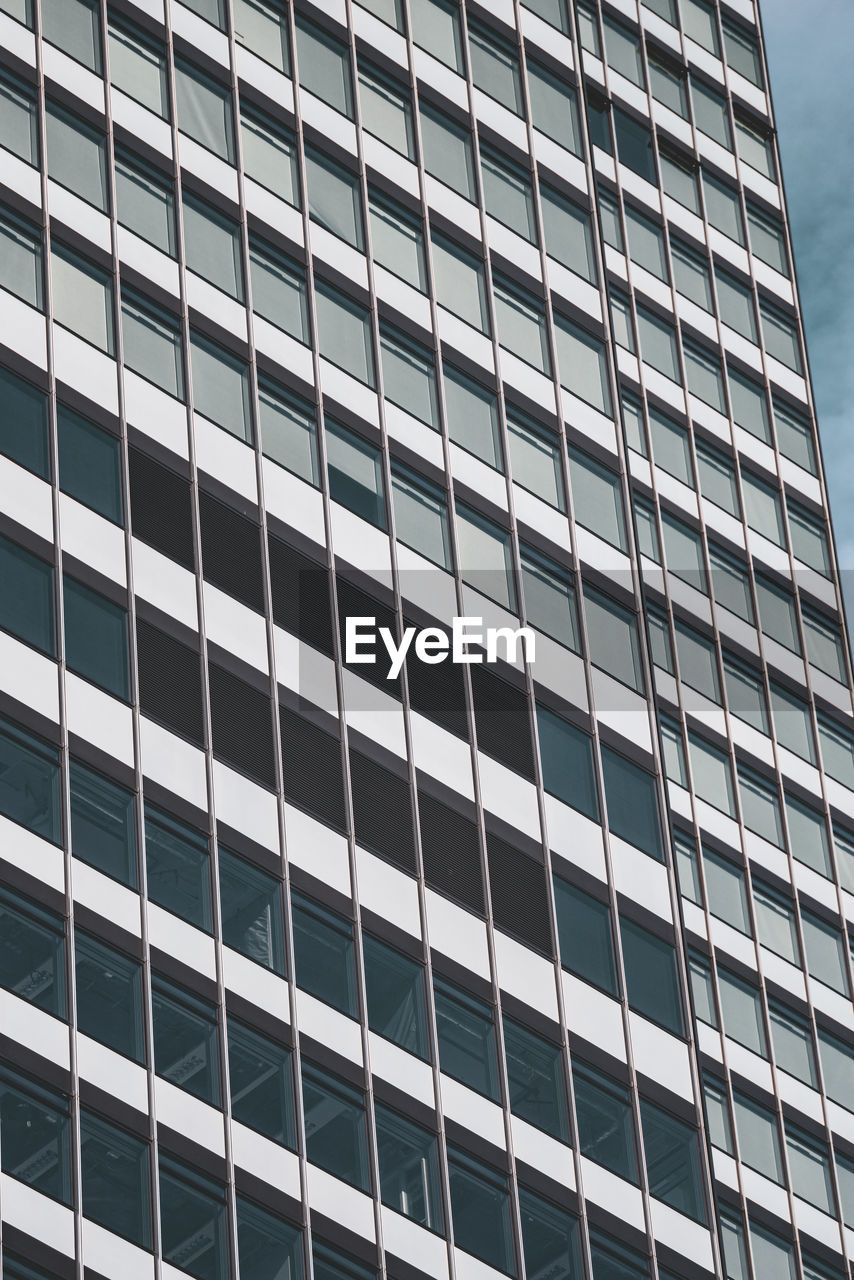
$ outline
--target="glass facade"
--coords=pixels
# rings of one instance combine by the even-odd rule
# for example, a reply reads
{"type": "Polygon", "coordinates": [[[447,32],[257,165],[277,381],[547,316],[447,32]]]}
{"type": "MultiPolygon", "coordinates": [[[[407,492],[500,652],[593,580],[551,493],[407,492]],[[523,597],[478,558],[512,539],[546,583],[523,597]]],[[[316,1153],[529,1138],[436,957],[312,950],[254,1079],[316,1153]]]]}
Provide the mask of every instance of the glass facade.
{"type": "Polygon", "coordinates": [[[490,1280],[845,1280],[854,1254],[854,719],[848,646],[798,305],[758,14],[751,0],[346,0],[0,0],[0,1132],[2,1272],[14,1280],[177,1280],[490,1280]],[[537,656],[476,651],[473,663],[441,661],[459,616],[534,633],[537,656]],[[347,641],[351,620],[375,620],[377,664],[360,663],[347,641]]]}

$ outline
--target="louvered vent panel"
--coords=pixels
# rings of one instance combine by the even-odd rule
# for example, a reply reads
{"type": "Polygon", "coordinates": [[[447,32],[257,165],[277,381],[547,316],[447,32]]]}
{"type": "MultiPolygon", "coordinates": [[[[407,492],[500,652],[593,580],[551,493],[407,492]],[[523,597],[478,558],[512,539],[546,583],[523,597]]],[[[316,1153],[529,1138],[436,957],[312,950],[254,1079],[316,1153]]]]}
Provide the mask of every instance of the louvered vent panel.
{"type": "Polygon", "coordinates": [[[426,883],[482,916],[484,912],[483,888],[477,828],[473,821],[419,789],[418,798],[424,872],[426,883]]]}
{"type": "Polygon", "coordinates": [[[132,531],[135,536],[190,570],[194,570],[194,553],[190,483],[140,450],[129,448],[129,473],[132,531]]]}
{"type": "Polygon", "coordinates": [[[533,752],[526,694],[483,665],[471,665],[473,698],[479,750],[499,761],[532,781],[534,777],[533,752]]]}
{"type": "Polygon", "coordinates": [[[545,867],[539,862],[499,837],[487,834],[487,857],[489,870],[492,914],[496,925],[536,949],[548,955],[552,955],[545,867]]]}
{"type": "Polygon", "coordinates": [[[417,658],[413,643],[406,660],[410,703],[413,709],[464,739],[468,738],[463,668],[447,658],[441,663],[433,664],[424,663],[417,658]]]}
{"type": "Polygon", "coordinates": [[[341,754],[338,737],[320,728],[287,707],[280,706],[280,714],[284,792],[286,799],[339,830],[346,830],[341,754]]]}
{"type": "Polygon", "coordinates": [[[213,751],[216,758],[234,767],[268,788],[275,787],[274,750],[270,700],[268,696],[214,662],[209,662],[209,678],[213,751]]]}
{"type": "MultiPolygon", "coordinates": [[[[340,641],[342,657],[345,653],[345,621],[347,616],[376,618],[377,632],[380,627],[388,627],[397,641],[397,631],[394,611],[385,604],[338,574],[337,579],[340,641]]],[[[386,679],[389,668],[388,652],[378,636],[376,646],[377,661],[373,664],[359,664],[349,668],[362,678],[376,684],[385,692],[396,697],[400,697],[400,679],[392,680],[386,679]]]]}
{"type": "Polygon", "coordinates": [[[416,870],[410,792],[408,781],[355,750],[350,750],[350,761],[355,837],[359,844],[384,856],[409,872],[416,870]]]}
{"type": "Polygon", "coordinates": [[[201,747],[204,743],[201,663],[198,651],[172,637],[146,621],[138,619],[136,625],[139,693],[141,710],[147,716],[201,747]]]}
{"type": "Polygon", "coordinates": [[[264,600],[260,529],[255,521],[241,515],[200,489],[199,498],[203,573],[206,580],[259,612],[264,612],[264,600]]]}
{"type": "Polygon", "coordinates": [[[277,538],[270,536],[268,540],[273,617],[276,624],[328,655],[333,653],[331,611],[328,573],[325,567],[277,538]]]}

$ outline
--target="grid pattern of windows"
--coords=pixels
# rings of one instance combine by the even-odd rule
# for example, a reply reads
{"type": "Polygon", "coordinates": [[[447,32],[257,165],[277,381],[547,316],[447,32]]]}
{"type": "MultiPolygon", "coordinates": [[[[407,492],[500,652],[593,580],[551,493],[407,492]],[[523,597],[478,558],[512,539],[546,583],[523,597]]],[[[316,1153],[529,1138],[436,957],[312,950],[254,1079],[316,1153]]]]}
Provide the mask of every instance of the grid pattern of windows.
{"type": "Polygon", "coordinates": [[[3,1274],[14,1277],[169,1274],[212,1280],[504,1275],[562,1280],[766,1280],[780,1266],[795,1280],[847,1275],[854,1214],[854,1013],[849,922],[854,920],[854,723],[850,674],[758,29],[739,6],[695,0],[484,6],[449,0],[172,0],[104,6],[92,0],[0,0],[0,140],[6,182],[0,204],[0,956],[0,1146],[3,1274]],[[436,662],[460,613],[536,632],[536,661],[436,662]],[[372,617],[381,629],[376,666],[344,661],[348,619],[372,617]],[[424,638],[394,659],[391,646],[414,624],[424,638]]]}

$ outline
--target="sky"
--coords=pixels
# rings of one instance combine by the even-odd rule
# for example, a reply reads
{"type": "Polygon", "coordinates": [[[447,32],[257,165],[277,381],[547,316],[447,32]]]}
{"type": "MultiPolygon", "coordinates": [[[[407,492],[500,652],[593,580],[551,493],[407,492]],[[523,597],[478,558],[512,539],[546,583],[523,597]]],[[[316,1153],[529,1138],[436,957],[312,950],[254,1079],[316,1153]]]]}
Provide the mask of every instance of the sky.
{"type": "Polygon", "coordinates": [[[851,94],[851,67],[854,56],[854,3],[850,0],[760,0],[760,5],[804,323],[827,482],[849,626],[854,626],[854,111],[851,94]]]}

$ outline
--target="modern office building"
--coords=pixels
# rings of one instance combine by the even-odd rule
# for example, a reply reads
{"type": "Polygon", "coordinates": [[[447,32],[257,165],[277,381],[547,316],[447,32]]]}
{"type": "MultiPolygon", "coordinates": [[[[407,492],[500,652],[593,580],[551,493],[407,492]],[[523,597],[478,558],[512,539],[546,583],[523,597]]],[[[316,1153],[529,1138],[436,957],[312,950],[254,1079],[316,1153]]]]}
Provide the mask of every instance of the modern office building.
{"type": "Polygon", "coordinates": [[[854,723],[851,675],[756,6],[742,0],[0,0],[0,1208],[3,1280],[499,1280],[844,1280],[854,1253],[854,723]],[[483,648],[443,653],[461,617],[483,648]],[[485,629],[525,627],[536,645],[515,650],[485,629]]]}

